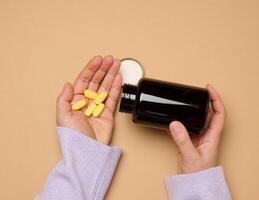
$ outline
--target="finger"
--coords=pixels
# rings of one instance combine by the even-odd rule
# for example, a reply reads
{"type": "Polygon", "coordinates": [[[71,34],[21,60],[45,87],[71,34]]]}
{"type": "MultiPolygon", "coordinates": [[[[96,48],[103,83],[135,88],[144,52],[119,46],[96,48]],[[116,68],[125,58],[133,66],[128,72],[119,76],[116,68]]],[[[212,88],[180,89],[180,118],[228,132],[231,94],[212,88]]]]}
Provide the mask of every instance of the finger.
{"type": "Polygon", "coordinates": [[[209,107],[206,121],[204,128],[205,126],[205,130],[209,125],[211,121],[211,119],[213,115],[214,112],[213,111],[211,107],[209,107]]]}
{"type": "Polygon", "coordinates": [[[72,111],[71,110],[71,102],[73,98],[74,93],[72,85],[69,83],[65,83],[65,84],[60,94],[57,99],[57,109],[58,113],[63,113],[72,111]]]}
{"type": "Polygon", "coordinates": [[[115,110],[118,99],[121,89],[122,82],[122,78],[120,74],[117,74],[115,77],[107,99],[105,104],[108,109],[112,112],[116,111],[115,110]]]}
{"type": "Polygon", "coordinates": [[[101,66],[102,60],[103,60],[101,56],[95,56],[86,66],[80,73],[76,79],[74,83],[74,90],[75,94],[82,94],[86,87],[87,88],[88,86],[90,81],[94,74],[99,68],[101,66]]]}
{"type": "Polygon", "coordinates": [[[98,90],[99,86],[100,82],[101,83],[107,72],[110,68],[112,65],[114,61],[113,57],[109,55],[109,56],[104,57],[100,68],[99,68],[90,81],[88,88],[91,90],[96,91],[98,90]]]}
{"type": "Polygon", "coordinates": [[[198,153],[192,143],[189,135],[186,129],[183,124],[177,121],[173,121],[175,122],[171,122],[169,126],[170,132],[175,143],[178,149],[182,155],[183,159],[189,159],[194,157],[198,155],[198,153]]]}
{"type": "Polygon", "coordinates": [[[113,81],[115,77],[118,73],[120,66],[120,61],[117,59],[115,59],[111,67],[108,72],[105,76],[98,90],[98,92],[102,92],[104,91],[108,93],[109,93],[110,90],[112,86],[113,81]]]}
{"type": "Polygon", "coordinates": [[[212,85],[208,85],[207,88],[210,96],[212,109],[213,110],[213,114],[211,118],[210,122],[208,126],[208,137],[212,139],[212,141],[218,142],[220,138],[221,133],[224,125],[225,117],[225,110],[224,105],[219,95],[212,85]]]}

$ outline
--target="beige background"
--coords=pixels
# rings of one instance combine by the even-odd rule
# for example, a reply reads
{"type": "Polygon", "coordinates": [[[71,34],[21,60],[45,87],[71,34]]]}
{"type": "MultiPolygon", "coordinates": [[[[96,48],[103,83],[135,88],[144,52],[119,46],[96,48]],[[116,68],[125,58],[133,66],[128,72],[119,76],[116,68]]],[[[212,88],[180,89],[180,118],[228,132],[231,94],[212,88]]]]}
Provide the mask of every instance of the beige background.
{"type": "MultiPolygon", "coordinates": [[[[84,0],[70,1],[53,0],[29,1],[0,0],[0,93],[1,111],[0,122],[1,126],[0,137],[0,199],[31,199],[41,189],[48,174],[60,158],[60,154],[55,131],[55,99],[65,81],[72,81],[88,60],[96,54],[106,55],[111,54],[118,58],[131,57],[137,58],[144,65],[146,77],[202,86],[209,82],[215,85],[223,97],[228,113],[226,125],[221,145],[220,163],[224,166],[228,183],[234,199],[238,200],[245,199],[254,200],[259,199],[259,155],[259,133],[258,128],[259,120],[259,78],[259,4],[257,0],[231,1],[180,1],[164,0],[156,1],[146,0],[88,1],[84,0]]],[[[122,147],[124,152],[106,199],[112,200],[167,199],[164,183],[164,176],[177,173],[177,152],[174,145],[164,132],[134,125],[127,114],[116,113],[116,125],[113,144],[122,147]]]]}

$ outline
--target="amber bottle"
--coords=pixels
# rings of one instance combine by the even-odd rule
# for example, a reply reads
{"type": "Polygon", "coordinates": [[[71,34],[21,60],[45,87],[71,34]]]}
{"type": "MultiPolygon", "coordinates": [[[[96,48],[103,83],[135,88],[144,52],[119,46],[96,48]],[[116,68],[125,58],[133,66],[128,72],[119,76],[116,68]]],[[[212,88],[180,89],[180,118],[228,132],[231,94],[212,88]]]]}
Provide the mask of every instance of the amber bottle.
{"type": "Polygon", "coordinates": [[[168,129],[170,122],[176,120],[182,122],[186,126],[187,130],[193,133],[199,133],[205,126],[209,104],[209,95],[207,89],[197,87],[151,79],[143,78],[139,81],[137,86],[128,84],[124,84],[123,86],[119,111],[121,112],[132,113],[132,118],[133,122],[157,128],[168,129]]]}

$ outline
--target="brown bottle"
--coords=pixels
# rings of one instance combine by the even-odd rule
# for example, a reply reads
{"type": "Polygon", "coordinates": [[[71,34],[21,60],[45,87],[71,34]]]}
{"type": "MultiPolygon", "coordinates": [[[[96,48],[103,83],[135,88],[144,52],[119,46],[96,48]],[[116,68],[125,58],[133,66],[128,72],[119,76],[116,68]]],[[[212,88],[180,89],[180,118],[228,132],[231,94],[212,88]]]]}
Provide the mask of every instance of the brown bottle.
{"type": "Polygon", "coordinates": [[[138,86],[128,84],[124,84],[121,99],[119,111],[121,112],[132,113],[132,118],[133,122],[150,126],[157,128],[168,129],[169,123],[175,120],[182,122],[189,132],[199,133],[204,127],[207,116],[209,104],[209,95],[207,89],[197,87],[151,79],[143,78],[138,82],[138,86]]]}

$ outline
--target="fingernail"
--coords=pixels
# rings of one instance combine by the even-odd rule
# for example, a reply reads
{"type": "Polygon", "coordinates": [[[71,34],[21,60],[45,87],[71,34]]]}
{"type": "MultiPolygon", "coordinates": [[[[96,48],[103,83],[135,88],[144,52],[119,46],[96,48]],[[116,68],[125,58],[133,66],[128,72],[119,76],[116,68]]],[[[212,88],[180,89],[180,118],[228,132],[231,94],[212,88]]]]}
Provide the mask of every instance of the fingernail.
{"type": "Polygon", "coordinates": [[[177,121],[173,121],[175,122],[172,122],[170,126],[172,130],[172,132],[177,134],[178,133],[182,131],[182,128],[181,123],[180,125],[177,121]]]}
{"type": "Polygon", "coordinates": [[[68,85],[69,87],[69,82],[66,82],[63,86],[63,90],[67,88],[68,85]]]}
{"type": "Polygon", "coordinates": [[[67,85],[67,81],[63,86],[63,91],[66,87],[67,85]]]}

